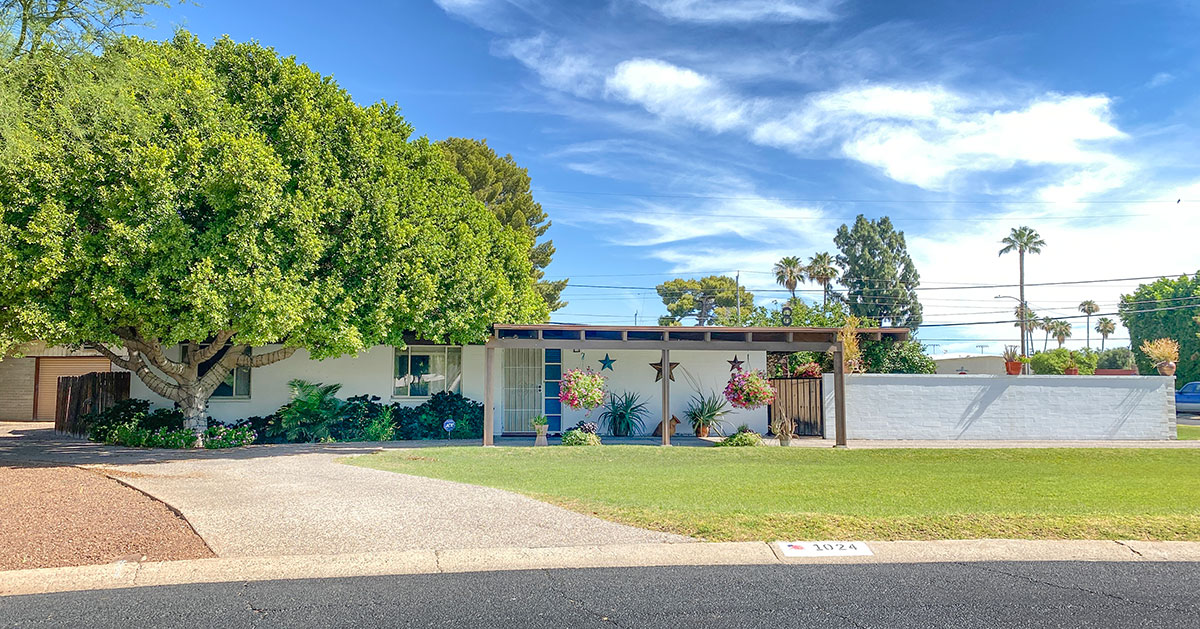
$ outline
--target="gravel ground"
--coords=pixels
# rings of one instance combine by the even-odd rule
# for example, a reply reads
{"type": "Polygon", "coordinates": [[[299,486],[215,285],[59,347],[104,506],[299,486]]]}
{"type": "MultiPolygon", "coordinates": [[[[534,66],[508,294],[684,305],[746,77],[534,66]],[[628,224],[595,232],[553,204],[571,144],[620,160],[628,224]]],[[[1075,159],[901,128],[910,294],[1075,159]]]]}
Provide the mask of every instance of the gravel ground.
{"type": "Polygon", "coordinates": [[[100,564],[122,559],[168,560],[206,558],[214,555],[187,523],[163,504],[96,472],[72,467],[50,466],[0,467],[0,570],[100,564]]]}

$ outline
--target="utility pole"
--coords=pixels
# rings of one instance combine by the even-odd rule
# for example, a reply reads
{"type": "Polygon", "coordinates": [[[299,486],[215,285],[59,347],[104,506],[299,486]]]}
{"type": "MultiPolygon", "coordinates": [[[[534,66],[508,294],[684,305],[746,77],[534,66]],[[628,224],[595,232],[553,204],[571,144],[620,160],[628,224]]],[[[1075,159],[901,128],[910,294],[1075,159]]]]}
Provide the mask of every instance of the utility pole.
{"type": "Polygon", "coordinates": [[[978,347],[980,351],[980,354],[985,354],[984,350],[989,346],[985,344],[979,344],[975,346],[978,347]]]}
{"type": "Polygon", "coordinates": [[[735,278],[735,286],[737,302],[737,324],[740,328],[742,326],[741,307],[740,284],[740,270],[737,270],[735,278]]]}

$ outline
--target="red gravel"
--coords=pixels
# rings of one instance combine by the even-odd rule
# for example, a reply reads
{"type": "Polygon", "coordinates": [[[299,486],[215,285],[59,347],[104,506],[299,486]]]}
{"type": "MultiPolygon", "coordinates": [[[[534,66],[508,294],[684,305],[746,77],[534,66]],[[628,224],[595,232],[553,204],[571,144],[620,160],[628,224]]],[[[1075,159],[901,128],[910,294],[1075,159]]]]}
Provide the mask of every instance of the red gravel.
{"type": "Polygon", "coordinates": [[[101,564],[123,559],[156,561],[213,557],[213,553],[186,522],[163,504],[96,472],[72,467],[23,467],[0,467],[0,570],[101,564]]]}

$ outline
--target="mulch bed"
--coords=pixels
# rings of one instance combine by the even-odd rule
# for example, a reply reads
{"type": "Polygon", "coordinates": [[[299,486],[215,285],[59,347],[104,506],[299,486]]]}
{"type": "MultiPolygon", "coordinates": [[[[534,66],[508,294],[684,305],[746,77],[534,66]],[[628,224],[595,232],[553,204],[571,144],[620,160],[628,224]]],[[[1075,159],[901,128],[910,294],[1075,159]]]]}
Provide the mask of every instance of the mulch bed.
{"type": "Polygon", "coordinates": [[[154,561],[205,558],[215,556],[189,524],[162,503],[97,472],[73,467],[51,466],[0,466],[0,570],[70,566],[109,563],[121,559],[154,561]]]}

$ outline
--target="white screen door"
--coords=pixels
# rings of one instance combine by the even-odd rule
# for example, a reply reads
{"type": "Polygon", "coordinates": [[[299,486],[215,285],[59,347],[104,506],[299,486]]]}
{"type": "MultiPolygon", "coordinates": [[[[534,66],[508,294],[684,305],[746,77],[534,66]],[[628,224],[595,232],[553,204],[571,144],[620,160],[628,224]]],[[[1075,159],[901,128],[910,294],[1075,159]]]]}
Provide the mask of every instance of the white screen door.
{"type": "Polygon", "coordinates": [[[543,379],[542,349],[503,349],[503,433],[517,433],[534,432],[530,422],[533,418],[543,413],[542,383],[543,379]]]}

